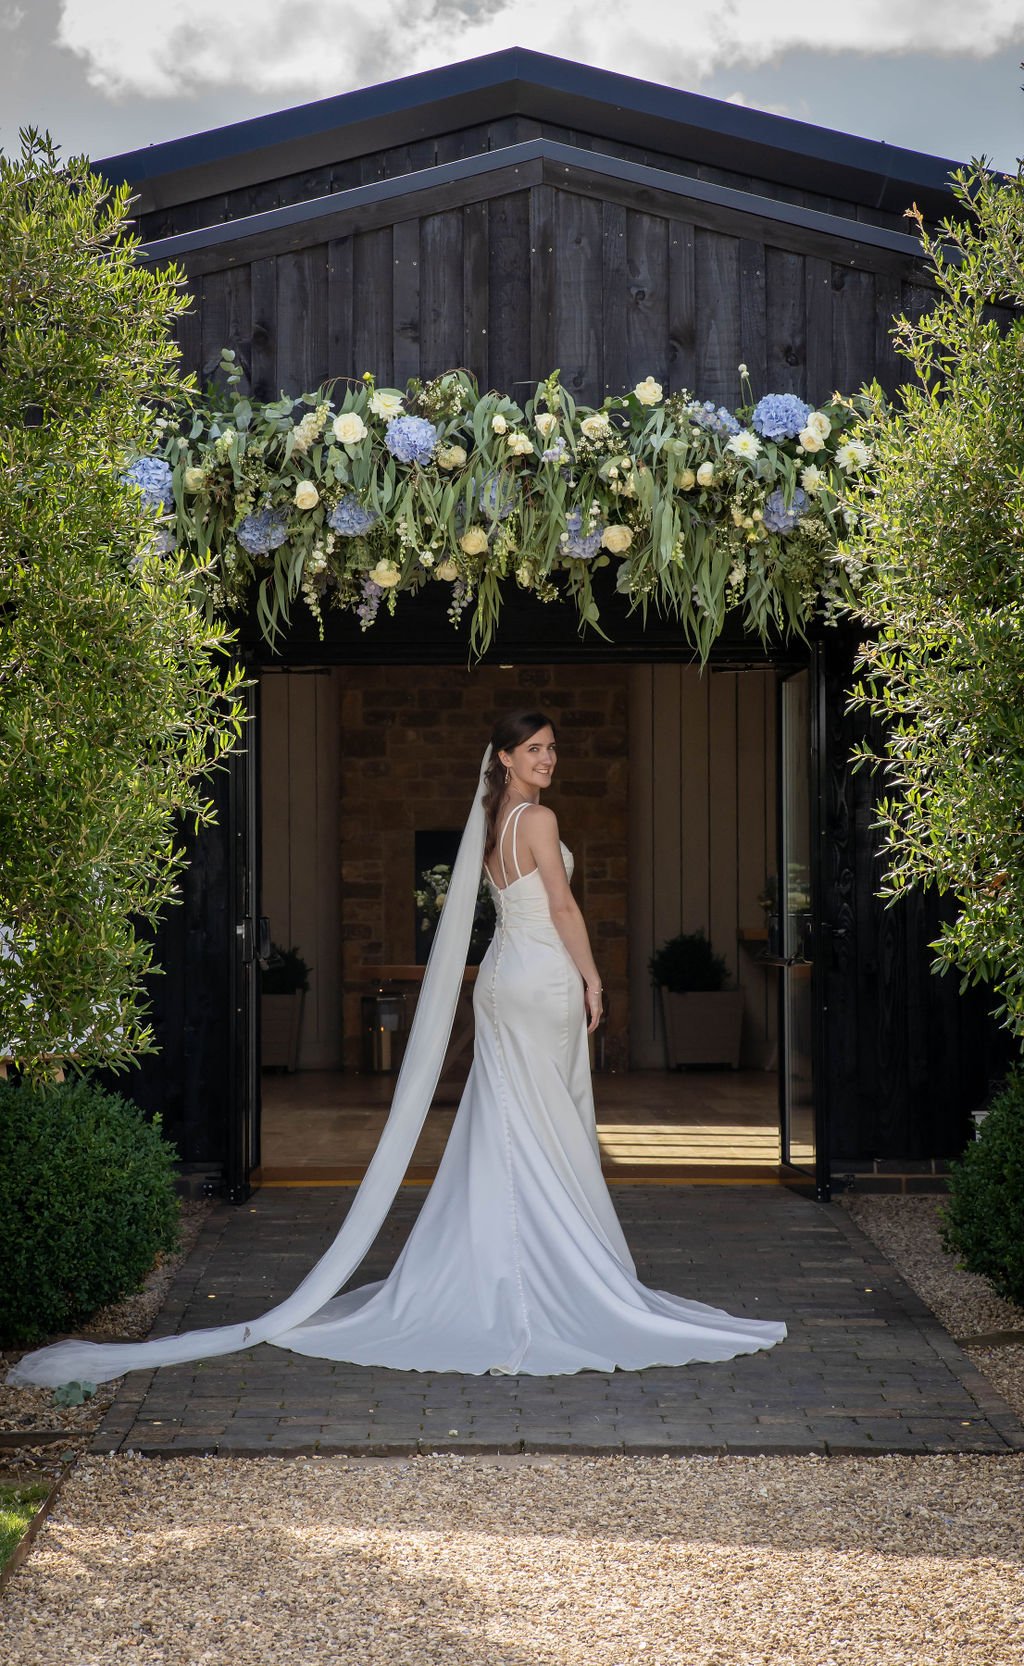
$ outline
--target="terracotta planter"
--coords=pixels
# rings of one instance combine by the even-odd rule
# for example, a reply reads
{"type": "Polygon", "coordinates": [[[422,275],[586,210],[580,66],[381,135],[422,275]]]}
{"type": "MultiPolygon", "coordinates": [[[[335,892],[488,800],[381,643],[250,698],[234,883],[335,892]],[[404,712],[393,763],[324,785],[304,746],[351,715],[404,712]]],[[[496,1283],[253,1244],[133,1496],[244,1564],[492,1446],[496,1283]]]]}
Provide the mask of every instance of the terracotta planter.
{"type": "Polygon", "coordinates": [[[261,1063],[264,1068],[282,1068],[290,1072],[297,1071],[302,1018],[305,991],[301,990],[284,994],[263,994],[261,998],[261,1063]]]}
{"type": "Polygon", "coordinates": [[[735,1070],[739,1070],[744,998],[744,991],[673,993],[661,987],[661,996],[666,1052],[666,1067],[672,1069],[686,1065],[728,1064],[735,1070]]]}

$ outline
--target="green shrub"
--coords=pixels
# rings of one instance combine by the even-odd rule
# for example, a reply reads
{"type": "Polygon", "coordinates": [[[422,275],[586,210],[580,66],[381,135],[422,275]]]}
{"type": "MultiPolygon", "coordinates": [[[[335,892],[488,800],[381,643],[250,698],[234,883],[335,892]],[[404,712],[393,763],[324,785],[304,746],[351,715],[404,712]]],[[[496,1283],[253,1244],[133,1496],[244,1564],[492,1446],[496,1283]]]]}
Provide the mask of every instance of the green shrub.
{"type": "Polygon", "coordinates": [[[1024,1067],[1015,1066],[990,1102],[978,1139],[969,1146],[963,1157],[951,1165],[949,1199],[942,1211],[943,1247],[959,1256],[966,1268],[987,1278],[998,1293],[1024,1306],[1024,1067]]]}
{"type": "Polygon", "coordinates": [[[649,960],[649,969],[654,982],[675,993],[700,992],[720,992],[728,986],[729,976],[728,966],[724,958],[715,954],[703,931],[678,935],[666,941],[649,960]]]}
{"type": "Polygon", "coordinates": [[[174,1188],[174,1148],[160,1135],[158,1118],[149,1124],[137,1107],[81,1078],[58,1085],[0,1082],[0,1236],[3,1266],[0,1276],[0,1342],[22,1344],[78,1326],[102,1306],[137,1289],[160,1251],[170,1251],[177,1244],[179,1207],[174,1188]]]}
{"type": "Polygon", "coordinates": [[[304,961],[297,947],[286,949],[277,944],[272,944],[270,957],[261,975],[261,990],[263,994],[290,994],[302,991],[308,991],[310,966],[304,961]]]}

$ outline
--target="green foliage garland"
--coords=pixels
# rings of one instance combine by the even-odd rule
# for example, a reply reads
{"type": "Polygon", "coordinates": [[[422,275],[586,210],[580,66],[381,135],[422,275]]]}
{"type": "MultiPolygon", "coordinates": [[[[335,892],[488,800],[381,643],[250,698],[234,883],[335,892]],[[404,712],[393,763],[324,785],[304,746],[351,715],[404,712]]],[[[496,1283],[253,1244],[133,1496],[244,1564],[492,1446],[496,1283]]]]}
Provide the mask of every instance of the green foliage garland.
{"type": "Polygon", "coordinates": [[[440,581],[448,586],[453,624],[472,603],[471,649],[482,653],[495,634],[504,586],[517,585],[547,602],[564,593],[575,602],[582,626],[600,627],[591,575],[614,561],[617,588],[635,608],[653,604],[677,620],[705,660],[730,607],[741,606],[746,626],[764,641],[773,628],[802,634],[814,612],[830,617],[850,592],[849,574],[834,563],[843,481],[868,461],[849,433],[871,400],[833,396],[815,416],[819,433],[772,440],[753,432],[749,402],[735,418],[680,392],[666,396],[652,378],[595,409],[576,404],[553,373],[522,406],[499,392],[483,392],[463,369],[400,390],[377,388],[372,375],[259,405],[244,395],[232,352],[224,352],[222,389],[194,403],[178,432],[168,432],[161,451],[174,470],[175,539],[212,578],[205,593],[211,609],[244,609],[253,599],[266,640],[277,643],[299,594],[319,619],[324,601],[357,613],[364,628],[371,627],[382,600],[393,613],[398,596],[440,581]],[[413,459],[404,461],[390,449],[395,420],[420,424],[413,459]]]}

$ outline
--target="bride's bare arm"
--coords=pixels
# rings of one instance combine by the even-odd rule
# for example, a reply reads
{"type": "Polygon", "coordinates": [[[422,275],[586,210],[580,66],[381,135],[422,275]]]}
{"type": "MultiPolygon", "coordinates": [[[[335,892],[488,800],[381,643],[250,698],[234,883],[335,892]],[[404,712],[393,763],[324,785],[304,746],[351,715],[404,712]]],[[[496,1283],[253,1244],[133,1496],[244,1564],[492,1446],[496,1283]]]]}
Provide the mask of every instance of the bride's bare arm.
{"type": "Polygon", "coordinates": [[[594,959],[584,919],[570,889],[560,848],[557,820],[552,810],[536,804],[521,816],[519,832],[537,866],[546,890],[552,921],[584,981],[589,1015],[588,1031],[594,1031],[600,1021],[603,1004],[601,982],[594,959]]]}

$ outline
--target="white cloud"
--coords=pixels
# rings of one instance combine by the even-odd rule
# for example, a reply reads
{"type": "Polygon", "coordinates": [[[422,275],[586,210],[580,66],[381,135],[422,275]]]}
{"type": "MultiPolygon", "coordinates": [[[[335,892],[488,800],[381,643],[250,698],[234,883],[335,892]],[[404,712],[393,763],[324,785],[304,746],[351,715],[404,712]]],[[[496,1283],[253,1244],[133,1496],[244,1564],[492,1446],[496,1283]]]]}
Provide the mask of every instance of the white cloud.
{"type": "Polygon", "coordinates": [[[207,0],[176,0],[173,7],[139,4],[139,0],[62,0],[57,42],[81,59],[92,87],[113,98],[128,94],[167,98],[227,87],[313,99],[516,45],[674,85],[693,86],[717,70],[765,64],[793,49],[892,55],[909,52],[987,58],[1024,38],[1024,0],[877,0],[827,10],[809,35],[807,0],[723,0],[719,6],[683,9],[678,0],[651,0],[641,9],[624,8],[619,0],[563,4],[550,0],[377,0],[361,6],[348,0],[246,0],[245,5],[213,10],[207,0]]]}

